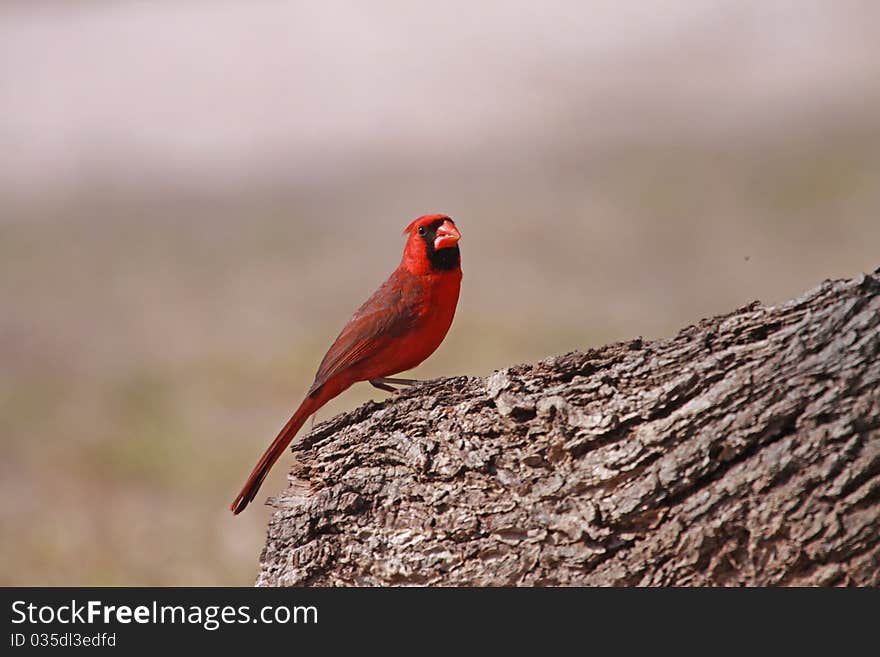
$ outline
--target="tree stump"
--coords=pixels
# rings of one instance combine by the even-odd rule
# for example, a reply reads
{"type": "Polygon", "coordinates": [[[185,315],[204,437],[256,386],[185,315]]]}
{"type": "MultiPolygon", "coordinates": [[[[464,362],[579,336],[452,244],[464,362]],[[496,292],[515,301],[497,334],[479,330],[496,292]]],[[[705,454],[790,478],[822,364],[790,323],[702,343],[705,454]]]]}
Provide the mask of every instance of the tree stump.
{"type": "Polygon", "coordinates": [[[504,585],[879,585],[880,573],[880,270],[853,280],[829,281],[785,305],[765,307],[758,302],[683,330],[673,337],[649,342],[638,339],[503,369],[486,378],[457,377],[427,382],[380,403],[370,403],[323,423],[293,445],[295,461],[288,490],[269,502],[276,508],[261,559],[257,585],[504,585]]]}

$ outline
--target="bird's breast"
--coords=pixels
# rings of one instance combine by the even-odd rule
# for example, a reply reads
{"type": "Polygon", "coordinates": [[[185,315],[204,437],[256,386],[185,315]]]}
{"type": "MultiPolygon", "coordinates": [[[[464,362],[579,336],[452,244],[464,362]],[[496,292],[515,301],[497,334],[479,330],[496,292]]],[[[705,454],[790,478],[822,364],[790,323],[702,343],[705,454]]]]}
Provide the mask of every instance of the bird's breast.
{"type": "Polygon", "coordinates": [[[415,367],[427,358],[439,347],[451,326],[456,310],[460,289],[461,274],[460,270],[456,272],[446,272],[417,277],[422,280],[413,281],[412,293],[418,295],[415,304],[416,316],[411,329],[395,341],[391,353],[386,354],[385,363],[389,369],[381,376],[389,376],[415,367]]]}

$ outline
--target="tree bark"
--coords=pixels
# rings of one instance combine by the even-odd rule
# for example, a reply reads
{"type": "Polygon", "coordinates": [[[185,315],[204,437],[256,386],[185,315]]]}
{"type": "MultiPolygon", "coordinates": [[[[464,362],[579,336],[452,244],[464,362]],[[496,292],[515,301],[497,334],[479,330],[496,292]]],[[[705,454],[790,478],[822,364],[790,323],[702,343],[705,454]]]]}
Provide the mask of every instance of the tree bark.
{"type": "Polygon", "coordinates": [[[670,338],[649,342],[638,339],[503,369],[486,378],[458,377],[427,382],[380,403],[370,403],[320,425],[293,446],[295,460],[289,489],[269,502],[275,507],[257,585],[879,585],[880,577],[880,270],[853,280],[829,281],[785,305],[766,307],[756,303],[687,328],[670,338]]]}

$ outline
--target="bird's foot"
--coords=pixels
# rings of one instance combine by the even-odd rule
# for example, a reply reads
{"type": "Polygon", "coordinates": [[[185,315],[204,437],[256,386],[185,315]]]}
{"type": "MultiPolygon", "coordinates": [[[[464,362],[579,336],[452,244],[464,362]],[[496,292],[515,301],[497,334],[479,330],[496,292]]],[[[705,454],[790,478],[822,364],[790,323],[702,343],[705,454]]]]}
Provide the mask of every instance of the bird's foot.
{"type": "Polygon", "coordinates": [[[411,386],[422,382],[419,380],[413,379],[391,378],[377,378],[369,381],[370,384],[379,389],[389,392],[399,392],[399,389],[391,386],[411,386]]]}

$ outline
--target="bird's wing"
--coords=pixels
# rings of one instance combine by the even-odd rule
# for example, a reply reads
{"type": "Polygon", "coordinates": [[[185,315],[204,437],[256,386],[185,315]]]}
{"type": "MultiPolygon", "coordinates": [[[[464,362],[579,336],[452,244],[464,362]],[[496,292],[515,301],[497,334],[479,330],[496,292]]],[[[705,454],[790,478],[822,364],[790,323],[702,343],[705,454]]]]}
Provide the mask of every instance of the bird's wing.
{"type": "Polygon", "coordinates": [[[418,320],[417,303],[420,296],[416,290],[412,289],[416,282],[405,280],[395,272],[354,314],[323,358],[308,394],[313,394],[332,377],[367,358],[384,350],[395,338],[410,331],[418,320]]]}

